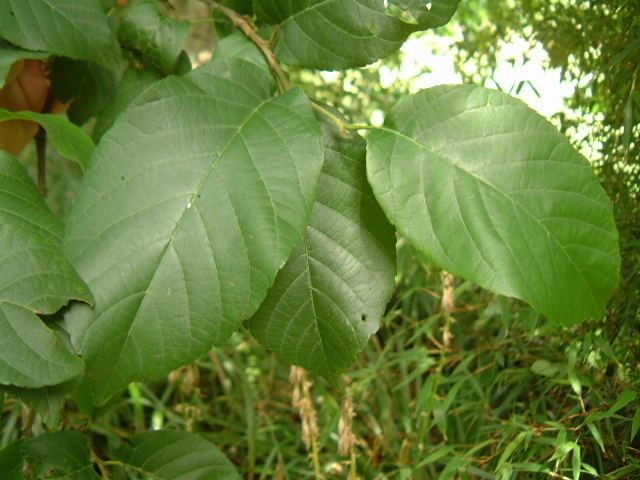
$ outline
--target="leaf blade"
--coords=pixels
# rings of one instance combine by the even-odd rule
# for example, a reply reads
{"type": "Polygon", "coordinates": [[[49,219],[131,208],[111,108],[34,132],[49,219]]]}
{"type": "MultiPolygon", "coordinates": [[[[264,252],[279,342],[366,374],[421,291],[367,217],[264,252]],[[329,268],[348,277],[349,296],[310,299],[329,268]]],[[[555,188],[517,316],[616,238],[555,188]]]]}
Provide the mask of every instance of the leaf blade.
{"type": "Polygon", "coordinates": [[[59,247],[62,226],[49,211],[33,183],[14,157],[0,152],[0,280],[0,384],[32,388],[58,384],[81,374],[83,370],[83,362],[66,347],[58,336],[37,317],[34,313],[54,313],[71,299],[90,302],[92,297],[87,287],[81,280],[61,253],[59,247]]]}
{"type": "Polygon", "coordinates": [[[20,0],[8,0],[0,3],[0,29],[2,37],[15,45],[28,50],[42,51],[79,60],[97,61],[106,68],[116,68],[121,61],[119,45],[100,4],[97,0],[87,0],[80,2],[73,0],[31,0],[27,2],[20,0]],[[42,23],[43,17],[50,20],[42,23]]]}
{"type": "Polygon", "coordinates": [[[300,239],[310,211],[322,160],[320,132],[307,99],[297,90],[271,100],[269,83],[264,83],[266,73],[249,62],[237,61],[213,64],[182,77],[170,77],[151,86],[122,114],[97,147],[93,165],[69,220],[63,247],[96,295],[96,311],[76,305],[66,318],[73,341],[87,360],[86,383],[91,385],[97,403],[102,403],[132,380],[156,378],[208,351],[212,344],[224,341],[258,307],[276,273],[300,239]]]}
{"type": "Polygon", "coordinates": [[[394,109],[386,127],[373,130],[368,138],[368,175],[375,194],[392,222],[421,250],[430,255],[441,267],[498,293],[524,299],[556,323],[568,325],[600,313],[618,281],[620,256],[611,204],[586,160],[545,120],[519,101],[499,92],[471,86],[443,86],[423,91],[399,103],[394,109]]]}
{"type": "Polygon", "coordinates": [[[334,380],[340,372],[353,362],[357,353],[363,350],[370,336],[377,330],[386,305],[394,289],[395,259],[395,233],[377,204],[366,180],[365,161],[365,142],[361,137],[345,138],[326,123],[323,127],[325,148],[325,158],[316,200],[306,231],[306,238],[295,250],[277,277],[261,307],[248,322],[249,329],[260,342],[286,360],[334,380]]]}
{"type": "Polygon", "coordinates": [[[0,122],[12,120],[23,120],[32,121],[40,124],[47,132],[52,143],[59,153],[67,158],[76,162],[85,170],[89,166],[94,148],[93,142],[83,130],[59,115],[27,111],[11,112],[0,107],[0,122]]]}
{"type": "Polygon", "coordinates": [[[192,478],[196,471],[198,478],[213,478],[221,480],[240,480],[240,476],[233,465],[216,446],[198,434],[182,431],[161,430],[137,435],[131,438],[131,447],[125,446],[117,451],[115,457],[122,462],[157,479],[185,479],[192,478]]]}
{"type": "Polygon", "coordinates": [[[277,0],[255,0],[254,7],[258,19],[278,27],[278,38],[275,49],[276,55],[285,63],[305,67],[324,69],[340,69],[365,66],[396,51],[411,33],[444,24],[454,13],[460,0],[438,0],[433,2],[405,1],[392,3],[394,10],[381,0],[324,0],[281,2],[277,0]]]}

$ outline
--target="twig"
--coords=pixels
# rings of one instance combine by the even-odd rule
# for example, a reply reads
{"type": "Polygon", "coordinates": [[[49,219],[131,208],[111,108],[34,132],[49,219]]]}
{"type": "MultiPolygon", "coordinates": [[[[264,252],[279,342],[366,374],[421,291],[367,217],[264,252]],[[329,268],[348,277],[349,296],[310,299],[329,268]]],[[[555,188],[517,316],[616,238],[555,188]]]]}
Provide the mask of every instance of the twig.
{"type": "Polygon", "coordinates": [[[269,45],[268,41],[260,37],[250,22],[237,12],[221,4],[214,0],[200,0],[212,6],[212,8],[219,11],[230,19],[235,26],[242,31],[247,38],[258,47],[265,58],[280,87],[284,91],[288,90],[292,87],[287,76],[269,45]]]}
{"type": "MultiPolygon", "coordinates": [[[[46,131],[41,125],[35,138],[37,158],[37,175],[38,189],[43,197],[47,197],[46,172],[46,157],[47,135],[46,131]]],[[[51,111],[54,101],[53,89],[50,86],[42,111],[44,113],[48,113],[51,111]]]]}
{"type": "Polygon", "coordinates": [[[37,158],[37,177],[38,189],[43,197],[47,197],[46,172],[46,155],[47,135],[45,129],[41,127],[35,137],[37,158]]]}
{"type": "MultiPolygon", "coordinates": [[[[273,75],[282,91],[286,91],[292,88],[286,73],[283,69],[274,53],[269,46],[269,42],[258,35],[255,28],[250,21],[234,10],[219,3],[215,0],[199,0],[210,5],[214,9],[219,11],[232,21],[235,26],[242,31],[245,36],[253,43],[257,46],[265,58],[273,75]]],[[[365,125],[352,124],[345,122],[314,101],[312,101],[313,108],[319,113],[338,126],[342,134],[347,137],[351,137],[349,130],[369,129],[373,127],[365,125]]]]}

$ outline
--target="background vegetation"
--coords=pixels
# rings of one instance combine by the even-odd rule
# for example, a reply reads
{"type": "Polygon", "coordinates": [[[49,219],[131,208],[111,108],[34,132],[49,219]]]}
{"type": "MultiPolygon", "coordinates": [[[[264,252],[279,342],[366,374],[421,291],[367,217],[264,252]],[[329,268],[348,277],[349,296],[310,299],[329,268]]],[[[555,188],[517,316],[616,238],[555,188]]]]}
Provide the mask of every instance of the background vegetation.
{"type": "MultiPolygon", "coordinates": [[[[249,479],[350,478],[382,479],[481,478],[640,478],[640,161],[640,61],[640,3],[635,0],[466,0],[446,30],[437,32],[448,37],[448,46],[455,55],[455,70],[463,80],[505,88],[494,79],[500,47],[518,40],[530,46],[517,61],[526,63],[528,52],[541,47],[548,53],[548,68],[561,68],[563,79],[575,86],[573,95],[553,121],[593,160],[608,193],[614,199],[623,252],[623,272],[620,286],[604,317],[568,329],[553,327],[523,303],[494,295],[435,269],[426,258],[421,258],[399,238],[397,288],[382,327],[340,385],[333,385],[277,361],[246,333],[236,334],[225,348],[212,351],[207,358],[172,373],[163,383],[133,384],[100,419],[83,418],[68,404],[62,422],[92,433],[96,446],[119,442],[116,436],[169,426],[200,432],[217,443],[249,479]]],[[[400,53],[370,68],[322,75],[304,71],[291,72],[294,81],[357,121],[376,118],[376,110],[389,106],[412,85],[398,73],[408,53],[400,53]]],[[[194,62],[206,61],[219,33],[228,28],[223,18],[211,25],[207,9],[199,2],[173,0],[174,14],[193,20],[190,47],[194,62]]],[[[22,432],[42,432],[50,418],[31,418],[22,403],[8,396],[3,404],[1,449],[22,432]]],[[[73,176],[70,187],[50,193],[49,202],[63,216],[73,198],[73,176]]],[[[74,167],[50,152],[50,175],[69,174],[74,167]]],[[[536,86],[521,83],[511,93],[536,86]]]]}

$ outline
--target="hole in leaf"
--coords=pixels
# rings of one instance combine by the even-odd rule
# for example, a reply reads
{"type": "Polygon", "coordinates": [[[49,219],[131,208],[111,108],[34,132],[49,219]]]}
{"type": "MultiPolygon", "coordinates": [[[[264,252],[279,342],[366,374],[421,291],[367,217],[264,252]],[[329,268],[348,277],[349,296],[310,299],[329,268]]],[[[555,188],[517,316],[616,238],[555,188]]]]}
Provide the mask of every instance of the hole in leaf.
{"type": "Polygon", "coordinates": [[[364,313],[362,313],[361,316],[361,321],[366,322],[367,320],[367,315],[364,313]]]}

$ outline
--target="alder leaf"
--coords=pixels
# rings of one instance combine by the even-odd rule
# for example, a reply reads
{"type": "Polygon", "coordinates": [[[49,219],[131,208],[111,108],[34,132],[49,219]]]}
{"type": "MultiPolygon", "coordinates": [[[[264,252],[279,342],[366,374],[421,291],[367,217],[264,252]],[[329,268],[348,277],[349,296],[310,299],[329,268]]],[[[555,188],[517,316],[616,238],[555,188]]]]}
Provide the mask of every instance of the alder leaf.
{"type": "Polygon", "coordinates": [[[51,142],[58,152],[63,156],[78,163],[83,169],[87,168],[91,160],[91,156],[95,147],[92,141],[84,131],[78,126],[73,124],[63,117],[59,115],[26,111],[12,112],[0,107],[0,122],[12,120],[25,120],[35,122],[41,125],[46,131],[51,142]]]}
{"type": "Polygon", "coordinates": [[[241,478],[233,465],[221,451],[213,444],[198,434],[182,431],[161,430],[136,435],[130,439],[130,445],[123,445],[114,456],[117,460],[127,466],[132,467],[132,471],[144,474],[151,478],[159,480],[189,480],[194,479],[237,480],[241,478]]]}
{"type": "Polygon", "coordinates": [[[108,19],[99,0],[3,0],[0,4],[0,36],[16,46],[29,50],[42,51],[79,60],[96,61],[106,68],[115,68],[121,63],[120,50],[116,37],[109,25],[108,19]]]}
{"type": "Polygon", "coordinates": [[[62,226],[50,213],[32,181],[15,158],[0,150],[0,384],[31,388],[59,384],[83,373],[83,362],[68,349],[57,334],[49,329],[35,313],[52,314],[72,299],[89,302],[93,299],[88,289],[59,250],[62,226]]]}
{"type": "Polygon", "coordinates": [[[362,137],[344,138],[334,127],[323,125],[325,157],[317,196],[303,242],[296,248],[284,268],[279,272],[275,282],[257,313],[247,322],[251,332],[261,343],[284,359],[333,380],[354,361],[356,354],[363,350],[370,336],[377,330],[386,305],[394,289],[395,259],[395,232],[377,203],[367,182],[365,161],[366,145],[362,137]]]}
{"type": "Polygon", "coordinates": [[[398,50],[409,35],[413,32],[442,25],[448,21],[456,10],[459,0],[439,0],[427,2],[414,0],[404,0],[397,2],[386,2],[382,0],[293,0],[284,2],[279,0],[254,0],[255,14],[260,21],[277,27],[275,53],[281,61],[293,65],[323,69],[340,69],[365,66],[398,50]]]}
{"type": "Polygon", "coordinates": [[[610,202],[589,164],[551,124],[520,101],[503,93],[476,86],[440,86],[420,92],[399,102],[388,117],[384,128],[373,129],[368,136],[368,177],[376,196],[390,220],[418,249],[428,254],[443,268],[498,293],[525,300],[555,323],[565,325],[577,323],[586,317],[599,315],[618,281],[620,262],[618,239],[610,202]]]}
{"type": "Polygon", "coordinates": [[[158,378],[206,353],[213,345],[224,341],[257,309],[278,271],[302,237],[315,196],[323,155],[321,133],[308,100],[298,89],[272,99],[273,82],[269,74],[247,60],[212,62],[182,77],[168,77],[143,91],[101,139],[67,225],[63,249],[95,294],[95,309],[75,304],[65,318],[73,343],[87,363],[85,386],[99,406],[132,381],[158,378]]]}

